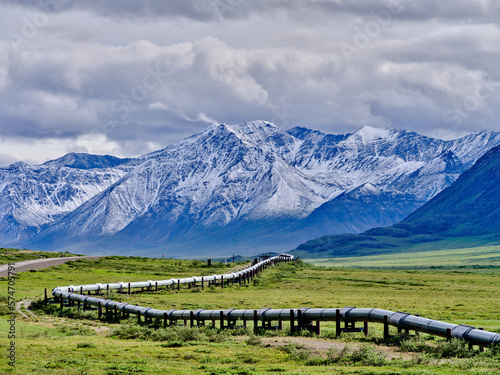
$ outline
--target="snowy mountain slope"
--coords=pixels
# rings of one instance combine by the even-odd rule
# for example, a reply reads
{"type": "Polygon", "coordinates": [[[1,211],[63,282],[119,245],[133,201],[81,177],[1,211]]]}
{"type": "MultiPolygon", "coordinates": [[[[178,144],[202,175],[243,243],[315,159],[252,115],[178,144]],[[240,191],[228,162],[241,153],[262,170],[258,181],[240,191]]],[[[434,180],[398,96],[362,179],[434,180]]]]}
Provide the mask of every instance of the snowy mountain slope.
{"type": "Polygon", "coordinates": [[[9,244],[25,240],[38,232],[41,228],[50,224],[76,209],[90,198],[104,190],[126,173],[127,168],[121,165],[126,161],[113,157],[79,154],[70,154],[66,157],[38,166],[33,166],[20,162],[5,168],[0,168],[0,242],[9,244]],[[102,168],[111,162],[114,168],[102,168]],[[86,169],[81,169],[82,163],[86,165],[86,169]]]}
{"type": "MultiPolygon", "coordinates": [[[[287,249],[305,240],[324,234],[365,230],[372,226],[388,225],[400,219],[448,186],[481,155],[500,142],[500,133],[482,132],[452,141],[444,141],[401,130],[366,127],[347,135],[331,135],[303,128],[295,128],[285,132],[269,122],[254,121],[243,124],[214,124],[204,131],[166,148],[120,164],[120,160],[83,161],[70,155],[31,169],[52,168],[61,172],[51,180],[52,187],[72,183],[61,176],[69,170],[79,175],[69,176],[76,181],[75,194],[69,193],[65,209],[57,208],[57,216],[42,216],[33,222],[32,229],[24,231],[23,238],[33,237],[27,245],[34,248],[62,248],[85,242],[108,248],[138,249],[170,246],[177,251],[190,247],[199,252],[201,247],[216,249],[231,248],[287,249]],[[103,183],[92,183],[94,177],[103,183]]],[[[21,204],[31,210],[49,211],[50,203],[38,207],[35,202],[25,201],[21,204]]],[[[41,191],[34,195],[45,196],[41,191]]]]}
{"type": "Polygon", "coordinates": [[[116,184],[99,194],[37,237],[37,241],[52,238],[54,233],[61,233],[57,241],[63,241],[65,237],[79,238],[98,237],[115,233],[134,221],[137,228],[145,220],[144,230],[153,232],[149,236],[165,238],[178,234],[178,225],[182,223],[199,224],[205,227],[226,225],[233,220],[243,217],[250,219],[272,218],[282,216],[303,217],[330,198],[335,190],[331,185],[320,183],[296,170],[281,155],[290,160],[293,154],[295,139],[273,125],[262,122],[253,122],[237,127],[220,124],[212,126],[204,132],[179,143],[176,147],[170,147],[141,158],[142,162],[116,184]],[[155,232],[155,224],[149,221],[161,223],[161,231],[155,232]]]}
{"type": "Polygon", "coordinates": [[[484,131],[451,141],[445,141],[426,137],[413,132],[393,129],[383,129],[366,126],[356,132],[342,136],[332,136],[302,128],[295,128],[287,132],[304,141],[295,159],[295,166],[305,174],[315,176],[319,179],[336,180],[343,190],[369,183],[380,188],[388,187],[392,190],[413,194],[419,199],[428,200],[453,182],[481,156],[490,149],[500,143],[500,133],[484,131]]]}
{"type": "Polygon", "coordinates": [[[496,146],[486,153],[451,185],[399,223],[385,227],[373,228],[361,234],[353,235],[330,235],[314,239],[300,245],[292,253],[304,257],[321,258],[370,255],[422,251],[421,243],[428,244],[423,248],[429,251],[466,247],[496,245],[500,244],[500,146],[496,146]]]}

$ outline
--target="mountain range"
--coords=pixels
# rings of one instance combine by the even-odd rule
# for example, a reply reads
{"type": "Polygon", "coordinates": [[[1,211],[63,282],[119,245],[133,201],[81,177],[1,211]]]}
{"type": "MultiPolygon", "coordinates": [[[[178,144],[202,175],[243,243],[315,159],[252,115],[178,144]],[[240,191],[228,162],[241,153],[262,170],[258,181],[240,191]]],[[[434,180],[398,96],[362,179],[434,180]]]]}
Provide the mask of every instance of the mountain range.
{"type": "Polygon", "coordinates": [[[488,150],[500,144],[500,133],[484,131],[451,141],[430,138],[408,131],[365,126],[354,133],[334,135],[299,127],[284,131],[268,121],[255,121],[241,124],[213,124],[204,131],[158,151],[133,159],[83,154],[70,154],[37,166],[18,163],[0,169],[0,245],[93,253],[99,252],[179,256],[226,255],[288,250],[303,242],[326,234],[357,233],[398,222],[450,185],[488,150]]]}
{"type": "Polygon", "coordinates": [[[328,235],[312,240],[300,245],[292,253],[306,257],[325,258],[381,254],[419,251],[419,244],[432,243],[434,250],[443,248],[466,247],[473,245],[500,245],[500,145],[489,151],[451,185],[414,212],[401,222],[388,227],[373,228],[361,234],[328,235]]]}

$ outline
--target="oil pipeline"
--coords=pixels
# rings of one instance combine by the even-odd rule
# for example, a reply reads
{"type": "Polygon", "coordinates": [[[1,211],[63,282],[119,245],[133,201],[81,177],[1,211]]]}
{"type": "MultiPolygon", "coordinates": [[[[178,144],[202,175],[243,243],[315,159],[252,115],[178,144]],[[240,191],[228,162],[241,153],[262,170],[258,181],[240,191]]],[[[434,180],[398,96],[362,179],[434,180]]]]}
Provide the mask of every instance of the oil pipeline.
{"type": "MultiPolygon", "coordinates": [[[[281,262],[293,261],[294,257],[288,254],[281,254],[258,262],[247,268],[233,273],[207,276],[196,276],[185,278],[161,280],[159,281],[125,282],[57,287],[52,290],[52,294],[63,308],[65,299],[68,305],[76,305],[86,308],[92,306],[99,310],[99,319],[103,315],[116,318],[134,316],[140,321],[161,323],[165,326],[177,323],[180,319],[185,325],[198,326],[211,321],[214,326],[216,321],[220,322],[220,328],[234,328],[239,321],[246,328],[248,320],[253,322],[254,330],[265,329],[283,329],[283,321],[289,322],[291,331],[307,330],[320,334],[320,321],[335,321],[337,336],[344,332],[363,332],[368,335],[368,323],[384,324],[384,338],[389,337],[389,326],[397,327],[399,333],[413,331],[442,337],[463,339],[468,342],[469,346],[478,345],[481,349],[494,344],[500,344],[500,334],[461,324],[453,324],[421,317],[417,315],[380,309],[347,307],[343,308],[313,308],[279,309],[263,308],[257,309],[193,310],[161,310],[92,296],[91,292],[98,294],[115,290],[122,292],[138,288],[157,291],[162,287],[180,288],[183,283],[192,286],[218,285],[223,288],[226,283],[245,284],[268,267],[281,262]],[[363,323],[363,327],[356,327],[356,323],[363,323]],[[272,323],[277,322],[277,326],[272,323]]],[[[45,290],[45,303],[47,303],[47,294],[45,290]]]]}

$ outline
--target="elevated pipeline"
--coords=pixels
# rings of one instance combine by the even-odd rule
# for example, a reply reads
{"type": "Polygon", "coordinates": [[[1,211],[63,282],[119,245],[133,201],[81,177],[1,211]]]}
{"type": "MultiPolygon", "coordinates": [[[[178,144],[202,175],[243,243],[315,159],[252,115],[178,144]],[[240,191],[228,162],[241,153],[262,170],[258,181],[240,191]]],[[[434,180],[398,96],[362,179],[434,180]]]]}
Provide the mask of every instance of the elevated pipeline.
{"type": "Polygon", "coordinates": [[[114,289],[122,290],[126,287],[135,288],[176,285],[189,283],[231,280],[259,272],[269,265],[293,260],[293,256],[286,254],[281,255],[264,260],[243,270],[229,274],[163,280],[125,283],[96,284],[73,286],[57,287],[53,289],[52,294],[61,301],[66,300],[113,311],[119,311],[125,314],[133,314],[148,320],[154,319],[168,321],[187,320],[199,322],[222,320],[226,320],[232,327],[236,321],[251,321],[258,322],[285,321],[296,322],[300,325],[307,326],[313,322],[330,321],[353,323],[360,322],[370,322],[393,326],[401,330],[410,330],[448,338],[455,337],[466,341],[471,345],[477,345],[484,347],[494,344],[500,344],[500,334],[478,329],[474,327],[460,324],[459,325],[433,320],[402,312],[396,312],[373,308],[310,308],[288,309],[273,309],[267,308],[256,310],[229,309],[223,310],[161,310],[145,307],[79,294],[74,292],[94,291],[114,289]]]}

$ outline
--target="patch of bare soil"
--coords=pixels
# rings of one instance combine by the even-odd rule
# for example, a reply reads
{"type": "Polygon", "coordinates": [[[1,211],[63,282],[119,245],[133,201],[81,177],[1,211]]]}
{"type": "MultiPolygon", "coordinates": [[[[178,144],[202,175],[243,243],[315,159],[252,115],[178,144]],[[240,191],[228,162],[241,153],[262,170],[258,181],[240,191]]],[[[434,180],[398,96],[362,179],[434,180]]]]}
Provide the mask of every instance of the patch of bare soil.
{"type": "MultiPolygon", "coordinates": [[[[352,351],[356,350],[363,344],[358,342],[347,342],[340,340],[331,340],[318,338],[302,337],[261,337],[264,346],[269,346],[273,347],[284,346],[291,343],[303,346],[305,350],[308,350],[318,356],[325,356],[329,350],[332,350],[340,352],[346,347],[352,351]]],[[[385,355],[387,359],[398,358],[402,358],[409,361],[412,357],[411,353],[406,353],[400,352],[398,348],[394,347],[380,346],[375,346],[375,350],[385,355]]]]}

